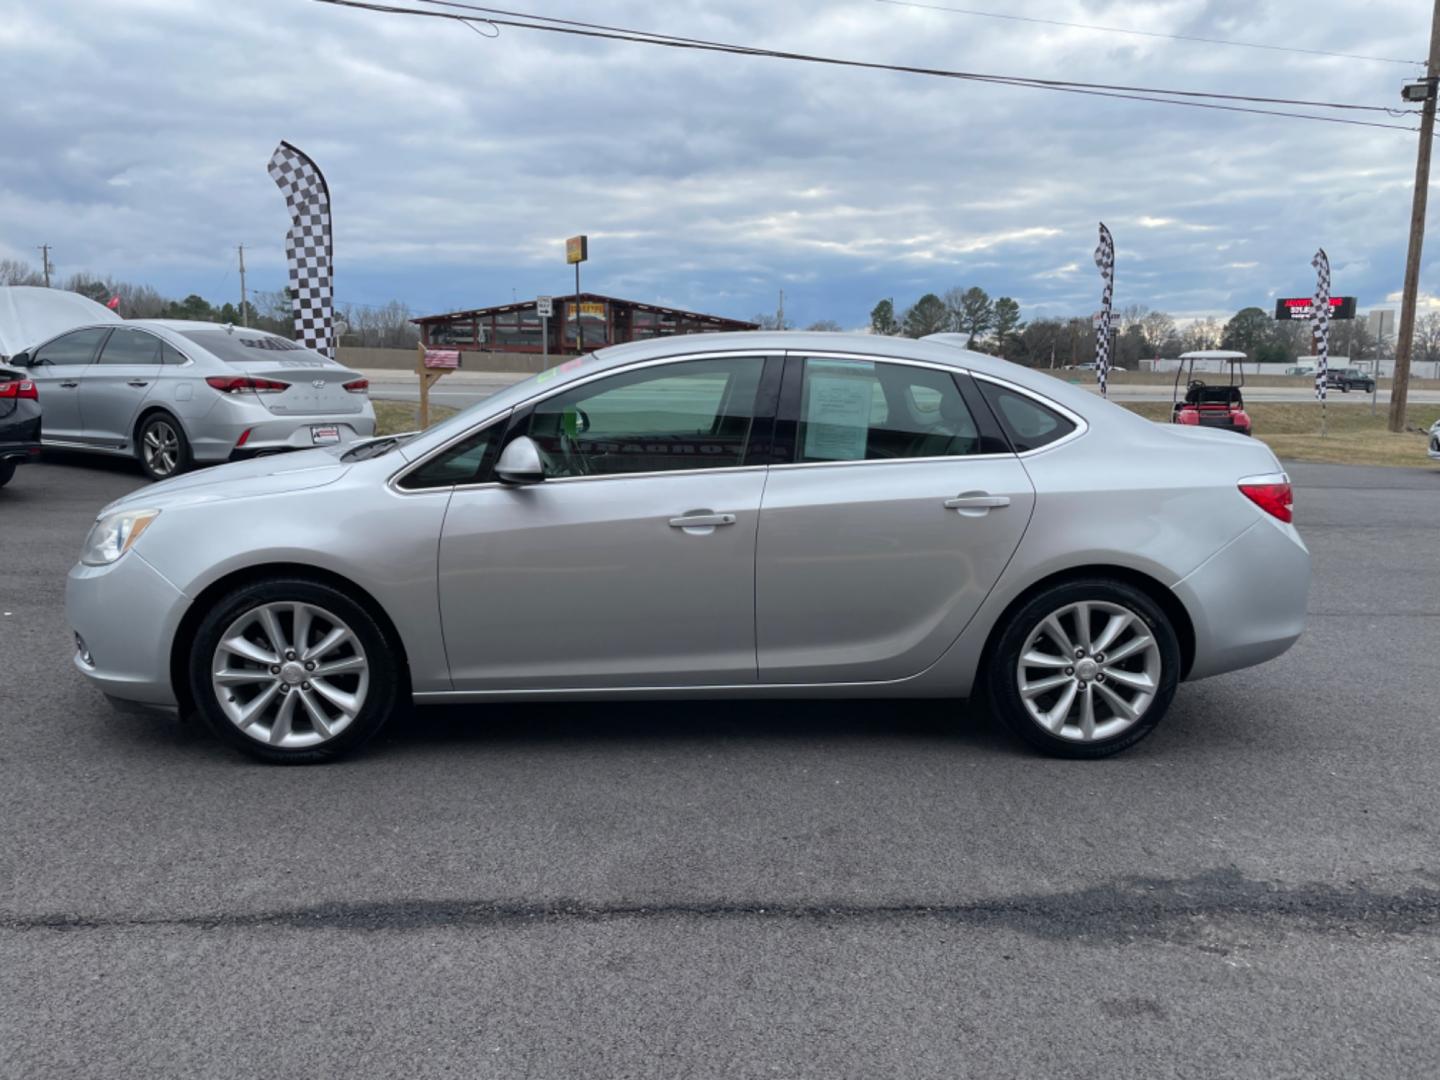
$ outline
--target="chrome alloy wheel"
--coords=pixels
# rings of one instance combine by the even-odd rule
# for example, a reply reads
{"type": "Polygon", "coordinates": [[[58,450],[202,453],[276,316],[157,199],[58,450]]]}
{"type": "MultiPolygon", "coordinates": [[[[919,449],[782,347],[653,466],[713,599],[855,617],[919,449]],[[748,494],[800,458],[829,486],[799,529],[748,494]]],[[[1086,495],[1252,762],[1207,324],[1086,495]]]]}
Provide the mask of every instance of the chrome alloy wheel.
{"type": "Polygon", "coordinates": [[[1153,701],[1160,684],[1162,653],[1147,624],[1137,613],[1115,603],[1083,600],[1061,608],[1042,620],[1026,639],[1018,660],[1017,679],[1021,699],[1032,719],[1053,736],[1076,742],[1093,742],[1113,738],[1139,721],[1153,701]]]}
{"type": "Polygon", "coordinates": [[[180,459],[180,442],[179,435],[171,424],[164,420],[156,420],[147,426],[144,435],[142,449],[146,466],[157,476],[169,476],[177,469],[180,459]]]}
{"type": "Polygon", "coordinates": [[[211,667],[213,693],[225,714],[244,735],[271,746],[297,749],[317,746],[340,734],[354,721],[364,704],[369,685],[369,664],[358,638],[344,622],[324,609],[304,602],[278,602],[256,607],[236,618],[224,632],[215,650],[211,667]]]}

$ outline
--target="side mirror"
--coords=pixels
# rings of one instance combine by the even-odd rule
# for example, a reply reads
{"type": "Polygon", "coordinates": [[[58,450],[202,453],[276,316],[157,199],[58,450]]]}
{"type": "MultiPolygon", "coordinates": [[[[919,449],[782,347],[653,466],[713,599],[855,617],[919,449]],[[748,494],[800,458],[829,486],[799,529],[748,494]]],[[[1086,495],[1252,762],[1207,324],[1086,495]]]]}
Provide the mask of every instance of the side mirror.
{"type": "Polygon", "coordinates": [[[496,477],[503,483],[514,485],[526,485],[540,483],[545,479],[542,460],[538,446],[527,436],[519,436],[506,445],[495,467],[496,477]]]}
{"type": "Polygon", "coordinates": [[[21,368],[29,368],[31,365],[31,358],[28,351],[23,351],[16,354],[5,362],[14,367],[21,368]]]}

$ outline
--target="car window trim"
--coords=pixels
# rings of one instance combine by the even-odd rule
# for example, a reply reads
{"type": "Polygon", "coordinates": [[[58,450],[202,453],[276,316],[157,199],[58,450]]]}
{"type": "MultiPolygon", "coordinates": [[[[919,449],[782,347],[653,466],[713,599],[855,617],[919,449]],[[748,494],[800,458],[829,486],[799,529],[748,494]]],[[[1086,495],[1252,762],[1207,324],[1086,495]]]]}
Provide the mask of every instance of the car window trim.
{"type": "MultiPolygon", "coordinates": [[[[952,377],[981,434],[985,434],[981,418],[976,416],[959,378],[974,374],[968,369],[941,363],[871,354],[799,350],[786,350],[786,379],[782,391],[777,429],[783,428],[788,434],[792,458],[798,449],[799,412],[803,393],[803,376],[804,362],[806,358],[852,360],[864,362],[895,364],[938,371],[952,377]]],[[[808,462],[788,461],[773,463],[771,467],[779,469],[800,469],[869,466],[893,466],[916,463],[979,461],[1007,459],[1019,456],[1011,450],[965,455],[937,455],[897,458],[862,459],[808,462]]],[[[999,440],[1008,446],[1010,442],[1001,431],[999,440]]]]}
{"type": "MultiPolygon", "coordinates": [[[[639,361],[604,369],[563,383],[514,406],[505,412],[478,422],[427,453],[415,462],[399,469],[387,480],[387,486],[403,495],[422,494],[432,491],[470,490],[504,485],[497,481],[487,481],[448,488],[432,488],[407,491],[397,486],[398,480],[412,469],[418,469],[459,442],[478,432],[484,425],[503,419],[507,425],[501,441],[501,450],[512,438],[512,428],[532,412],[536,405],[559,394],[601,379],[647,368],[704,360],[755,358],[767,361],[780,359],[783,354],[776,349],[748,349],[685,354],[639,361]]],[[[685,470],[663,470],[641,473],[609,474],[581,477],[558,477],[545,480],[545,484],[626,479],[659,476],[676,476],[747,470],[766,466],[749,463],[748,442],[746,457],[739,465],[685,470]]],[[[757,393],[757,414],[752,421],[760,421],[759,405],[768,367],[768,362],[757,393]]],[[[773,417],[774,401],[768,404],[773,417]]]]}

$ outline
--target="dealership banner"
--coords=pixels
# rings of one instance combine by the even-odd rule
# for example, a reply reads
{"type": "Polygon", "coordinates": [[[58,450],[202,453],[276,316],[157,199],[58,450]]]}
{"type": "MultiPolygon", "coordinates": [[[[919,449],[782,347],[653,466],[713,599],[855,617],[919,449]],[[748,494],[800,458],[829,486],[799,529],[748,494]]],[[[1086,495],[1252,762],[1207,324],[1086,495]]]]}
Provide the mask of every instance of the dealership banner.
{"type": "Polygon", "coordinates": [[[1094,253],[1094,260],[1101,272],[1104,283],[1102,302],[1097,327],[1096,360],[1096,376],[1101,396],[1107,396],[1108,372],[1110,360],[1114,265],[1114,245],[1111,233],[1102,221],[1099,225],[1099,244],[1094,253]]]}
{"type": "Polygon", "coordinates": [[[286,244],[295,341],[334,360],[333,258],[329,191],[323,175],[309,156],[283,140],[270,159],[268,170],[284,197],[292,220],[286,244]]]}

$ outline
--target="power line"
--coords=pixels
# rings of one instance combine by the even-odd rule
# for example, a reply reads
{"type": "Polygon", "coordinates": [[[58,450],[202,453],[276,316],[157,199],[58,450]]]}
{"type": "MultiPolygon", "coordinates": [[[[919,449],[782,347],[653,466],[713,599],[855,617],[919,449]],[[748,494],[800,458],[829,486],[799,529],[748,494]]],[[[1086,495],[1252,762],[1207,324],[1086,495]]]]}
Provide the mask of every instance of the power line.
{"type": "Polygon", "coordinates": [[[470,25],[476,23],[593,38],[686,49],[997,84],[1208,109],[1412,132],[1418,129],[1404,125],[1270,109],[1250,108],[1189,99],[1202,98],[1337,109],[1380,112],[1399,116],[1411,111],[1355,104],[1223,94],[1000,75],[853,60],[682,37],[520,13],[443,0],[416,0],[420,2],[480,13],[475,15],[402,7],[373,0],[315,0],[322,3],[384,13],[444,19],[470,25]]]}
{"type": "Polygon", "coordinates": [[[947,6],[910,0],[875,0],[875,2],[898,6],[980,17],[1136,36],[1300,54],[1411,66],[1424,66],[1424,61],[1375,56],[1235,40],[1103,26],[1044,18],[947,6]]]}
{"type": "MultiPolygon", "coordinates": [[[[842,60],[727,43],[493,8],[456,0],[413,0],[427,5],[519,19],[640,38],[652,43],[674,43],[756,55],[850,65],[958,78],[967,78],[1059,88],[1075,88],[1247,102],[1385,113],[1389,115],[1418,114],[1418,110],[1405,110],[1379,106],[1225,93],[1099,83],[935,69],[842,60]]],[[[529,26],[533,29],[551,29],[547,26],[529,26]]],[[[497,21],[486,17],[481,20],[493,23],[497,21]]]]}

